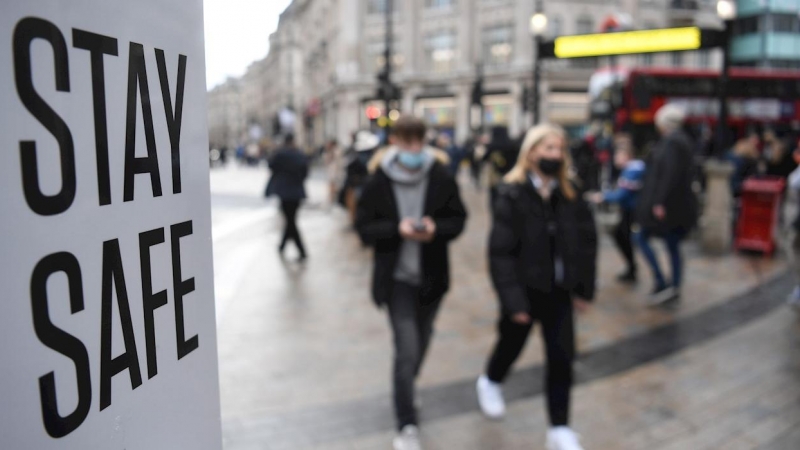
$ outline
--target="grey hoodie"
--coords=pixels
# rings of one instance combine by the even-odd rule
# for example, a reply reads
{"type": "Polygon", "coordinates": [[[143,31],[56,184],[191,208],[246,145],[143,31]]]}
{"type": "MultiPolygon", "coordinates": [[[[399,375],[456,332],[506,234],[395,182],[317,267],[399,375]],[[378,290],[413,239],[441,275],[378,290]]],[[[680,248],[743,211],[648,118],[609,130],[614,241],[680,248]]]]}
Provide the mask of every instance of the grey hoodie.
{"type": "MultiPolygon", "coordinates": [[[[400,149],[393,146],[387,152],[381,163],[381,168],[391,181],[397,204],[399,219],[411,218],[418,220],[423,217],[425,200],[429,179],[429,173],[435,162],[435,157],[429,149],[424,149],[425,160],[422,167],[416,171],[410,171],[398,163],[397,158],[400,149]]],[[[405,240],[402,244],[394,276],[395,280],[418,286],[422,285],[422,268],[421,243],[405,240]]]]}

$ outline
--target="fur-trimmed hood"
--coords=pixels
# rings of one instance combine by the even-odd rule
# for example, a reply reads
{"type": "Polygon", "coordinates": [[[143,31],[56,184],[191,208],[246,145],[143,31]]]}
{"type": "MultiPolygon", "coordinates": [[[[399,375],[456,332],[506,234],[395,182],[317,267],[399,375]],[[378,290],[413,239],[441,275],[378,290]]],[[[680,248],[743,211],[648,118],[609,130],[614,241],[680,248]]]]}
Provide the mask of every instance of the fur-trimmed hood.
{"type": "MultiPolygon", "coordinates": [[[[368,163],[368,170],[370,174],[374,174],[381,166],[384,160],[390,153],[395,153],[390,151],[397,148],[394,146],[386,146],[377,150],[368,163]]],[[[444,166],[448,166],[450,163],[450,158],[447,153],[437,148],[430,146],[426,146],[425,150],[431,153],[438,163],[444,166]]]]}

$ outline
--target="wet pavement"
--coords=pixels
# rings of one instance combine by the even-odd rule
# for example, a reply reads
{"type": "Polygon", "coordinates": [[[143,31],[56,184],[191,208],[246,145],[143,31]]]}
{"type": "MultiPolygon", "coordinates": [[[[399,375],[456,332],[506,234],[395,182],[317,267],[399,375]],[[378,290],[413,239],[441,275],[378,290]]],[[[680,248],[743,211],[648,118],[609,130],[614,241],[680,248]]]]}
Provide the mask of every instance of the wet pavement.
{"type": "MultiPolygon", "coordinates": [[[[281,225],[275,203],[261,198],[267,178],[265,169],[231,167],[211,170],[212,208],[223,429],[226,449],[389,449],[393,427],[390,399],[391,344],[386,315],[374,307],[369,296],[370,252],[360,245],[342,210],[328,205],[322,172],[316,172],[308,184],[310,200],[298,219],[311,258],[304,264],[279,258],[277,248],[281,225]]],[[[688,262],[683,304],[673,310],[651,310],[640,304],[650,285],[646,280],[633,289],[613,282],[623,263],[605,235],[601,244],[599,297],[593,310],[578,320],[578,378],[572,419],[587,449],[800,448],[800,353],[800,319],[781,305],[793,282],[783,258],[732,256],[712,258],[702,255],[693,241],[684,246],[688,262]]],[[[510,413],[504,422],[486,422],[478,412],[473,387],[494,341],[497,304],[486,271],[486,243],[489,221],[486,195],[465,182],[461,190],[470,213],[467,231],[451,248],[453,287],[442,308],[431,350],[420,378],[424,444],[431,449],[505,449],[542,448],[546,424],[541,393],[542,341],[532,338],[506,387],[510,413]]]]}

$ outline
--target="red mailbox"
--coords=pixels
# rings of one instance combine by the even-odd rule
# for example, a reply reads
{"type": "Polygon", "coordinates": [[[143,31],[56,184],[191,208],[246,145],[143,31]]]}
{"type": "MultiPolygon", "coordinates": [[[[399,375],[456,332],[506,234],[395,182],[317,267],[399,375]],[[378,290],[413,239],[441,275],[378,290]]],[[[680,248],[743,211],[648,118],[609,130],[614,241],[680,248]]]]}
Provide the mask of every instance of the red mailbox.
{"type": "Polygon", "coordinates": [[[741,199],[741,207],[736,228],[735,246],[737,250],[747,250],[760,251],[770,255],[774,252],[776,247],[775,238],[785,181],[779,177],[759,177],[747,179],[743,184],[741,199]]]}

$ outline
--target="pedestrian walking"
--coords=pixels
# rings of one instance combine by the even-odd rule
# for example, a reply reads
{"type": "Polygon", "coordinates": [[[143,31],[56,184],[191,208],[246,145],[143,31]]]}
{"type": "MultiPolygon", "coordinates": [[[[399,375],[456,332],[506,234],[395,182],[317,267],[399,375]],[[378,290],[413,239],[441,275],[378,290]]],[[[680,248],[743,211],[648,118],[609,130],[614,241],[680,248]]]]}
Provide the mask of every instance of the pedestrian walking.
{"type": "Polygon", "coordinates": [[[341,201],[348,211],[352,224],[355,226],[357,205],[365,184],[369,178],[368,165],[370,161],[380,145],[380,138],[376,135],[368,131],[359,131],[354,136],[354,141],[346,159],[345,174],[345,178],[340,197],[341,201]]]}
{"type": "Polygon", "coordinates": [[[364,189],[358,205],[356,227],[363,242],[375,248],[372,294],[377,306],[387,306],[394,345],[393,393],[398,435],[393,442],[395,450],[420,450],[417,412],[414,403],[415,380],[419,373],[433,332],[433,324],[443,298],[449,287],[449,267],[448,244],[463,232],[467,214],[460,197],[457,184],[447,169],[448,158],[445,153],[423,145],[427,126],[421,120],[406,116],[396,122],[390,136],[390,147],[376,154],[369,167],[375,171],[364,189]]]}
{"type": "Polygon", "coordinates": [[[309,166],[307,158],[300,150],[295,147],[294,138],[291,134],[285,137],[284,145],[274,153],[268,162],[272,174],[266,190],[266,197],[277,196],[280,200],[280,208],[285,220],[285,226],[278,252],[282,255],[289,240],[294,242],[300,254],[300,261],[307,259],[307,254],[296,221],[297,214],[301,203],[306,197],[304,182],[308,174],[309,166]]]}
{"type": "Polygon", "coordinates": [[[605,203],[619,204],[620,219],[615,228],[613,235],[615,244],[627,263],[625,271],[618,275],[617,280],[622,283],[637,283],[637,267],[633,247],[632,229],[635,222],[636,201],[642,186],[645,173],[645,165],[643,161],[634,159],[631,148],[627,146],[618,146],[614,155],[614,164],[621,173],[617,181],[615,189],[592,196],[593,201],[598,204],[605,203]]]}
{"type": "MultiPolygon", "coordinates": [[[[800,208],[798,208],[797,215],[793,223],[794,236],[792,240],[792,251],[794,268],[798,275],[798,283],[789,298],[787,303],[800,313],[800,208]]],[[[796,199],[796,201],[800,201],[800,167],[797,167],[790,175],[788,179],[789,188],[796,199]]],[[[792,155],[795,163],[800,164],[800,141],[798,141],[795,149],[792,155]]]]}
{"type": "Polygon", "coordinates": [[[641,229],[637,236],[638,244],[652,271],[655,285],[648,301],[648,305],[655,306],[673,300],[679,299],[683,268],[683,261],[680,248],[681,243],[696,224],[698,213],[697,199],[692,189],[693,171],[693,144],[688,136],[682,129],[685,118],[684,112],[678,106],[667,104],[657,112],[655,120],[658,130],[662,137],[653,149],[647,162],[647,168],[637,210],[637,218],[641,229]],[[664,240],[670,256],[672,276],[669,284],[664,276],[654,251],[650,244],[650,239],[655,236],[664,240]]]}
{"type": "Polygon", "coordinates": [[[502,384],[526,343],[534,322],[540,322],[546,350],[545,384],[550,425],[546,445],[549,450],[581,450],[578,436],[569,426],[570,396],[573,379],[572,365],[575,352],[574,309],[585,310],[594,296],[596,271],[597,237],[593,214],[568,177],[571,169],[564,130],[554,125],[542,124],[531,129],[524,138],[516,164],[499,187],[493,210],[493,224],[490,237],[490,265],[491,277],[500,301],[499,338],[488,362],[485,374],[478,379],[477,391],[480,408],[487,417],[501,419],[505,413],[502,384]]]}
{"type": "Polygon", "coordinates": [[[509,135],[507,127],[502,126],[497,126],[491,129],[491,139],[487,147],[486,160],[490,163],[489,180],[491,199],[493,203],[497,193],[497,188],[502,182],[503,177],[512,169],[517,158],[519,150],[519,146],[514,144],[509,135]]]}
{"type": "Polygon", "coordinates": [[[325,166],[329,187],[329,202],[333,205],[336,201],[341,184],[342,186],[344,173],[343,164],[343,157],[342,152],[335,139],[331,139],[325,145],[322,154],[323,161],[325,166]]]}

